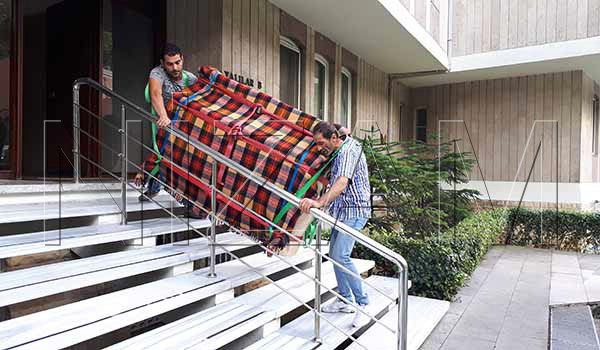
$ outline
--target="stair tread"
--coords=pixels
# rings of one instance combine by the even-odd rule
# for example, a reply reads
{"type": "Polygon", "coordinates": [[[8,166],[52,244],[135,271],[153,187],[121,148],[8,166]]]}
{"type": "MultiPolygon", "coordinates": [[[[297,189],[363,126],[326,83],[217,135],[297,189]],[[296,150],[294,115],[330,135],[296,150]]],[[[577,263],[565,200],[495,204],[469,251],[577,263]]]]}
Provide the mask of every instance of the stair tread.
{"type": "MultiPolygon", "coordinates": [[[[410,350],[418,350],[423,343],[449,309],[450,303],[446,301],[413,296],[409,296],[408,301],[408,313],[407,348],[410,350]]],[[[389,330],[378,324],[375,324],[357,339],[363,344],[376,344],[378,350],[392,350],[396,349],[396,337],[389,330]]],[[[381,319],[382,322],[392,329],[396,329],[397,325],[398,306],[396,305],[386,314],[381,319]]],[[[363,348],[357,344],[352,344],[346,349],[351,350],[358,350],[363,348]]]]}
{"type": "MultiPolygon", "coordinates": [[[[205,237],[188,241],[178,242],[174,244],[136,249],[47,265],[9,272],[0,273],[0,307],[38,298],[114,280],[179,265],[210,256],[208,241],[205,237]]],[[[217,236],[217,242],[240,248],[256,244],[252,240],[234,233],[225,233],[217,236]]],[[[217,253],[223,253],[222,249],[217,246],[217,253]]]]}
{"type": "Polygon", "coordinates": [[[89,226],[83,226],[65,229],[5,236],[0,237],[0,259],[80,247],[142,238],[183,231],[189,228],[203,229],[210,226],[210,220],[195,220],[183,221],[172,218],[158,218],[141,221],[131,222],[125,225],[115,224],[109,224],[89,226]]]}
{"type": "MultiPolygon", "coordinates": [[[[16,223],[33,221],[71,218],[78,217],[95,216],[121,213],[120,208],[121,203],[119,198],[103,198],[87,201],[63,201],[59,206],[59,202],[42,202],[22,204],[0,205],[0,224],[16,223]]],[[[127,199],[127,212],[132,212],[152,210],[160,210],[160,205],[168,209],[182,207],[181,205],[170,196],[162,194],[154,198],[159,204],[153,202],[139,202],[136,195],[129,195],[127,199]]]]}
{"type": "MultiPolygon", "coordinates": [[[[307,313],[291,322],[262,340],[246,348],[245,350],[269,349],[278,350],[284,348],[287,350],[302,349],[314,349],[316,345],[313,340],[314,334],[314,317],[313,313],[307,313]]],[[[321,338],[323,342],[317,349],[334,349],[343,343],[348,338],[323,318],[326,318],[344,331],[350,334],[355,334],[358,330],[351,325],[354,314],[336,313],[334,314],[325,314],[321,321],[321,338]]],[[[371,288],[365,285],[370,299],[370,303],[366,308],[366,312],[371,315],[376,315],[382,312],[391,306],[392,302],[386,297],[378,293],[371,288]]],[[[370,276],[367,280],[378,288],[388,292],[387,296],[397,296],[397,279],[378,276],[370,276]]]]}
{"type": "MultiPolygon", "coordinates": [[[[0,323],[0,349],[20,346],[24,349],[58,349],[76,344],[161,314],[259,279],[262,276],[235,260],[216,265],[217,278],[207,278],[208,268],[153,282],[36,313],[0,323]]],[[[270,275],[285,269],[289,266],[282,262],[276,261],[259,252],[243,259],[266,275],[270,275]]],[[[313,259],[312,251],[304,252],[290,258],[291,263],[296,265],[313,259]]]]}
{"type": "MultiPolygon", "coordinates": [[[[214,314],[216,310],[205,310],[115,345],[108,349],[114,350],[125,349],[148,349],[181,348],[192,349],[196,348],[206,350],[219,348],[301,306],[301,303],[272,284],[269,284],[238,297],[224,304],[236,312],[231,312],[227,330],[223,331],[218,327],[196,327],[203,324],[202,320],[209,319],[207,315],[214,314]],[[244,311],[248,309],[260,311],[260,316],[251,320],[244,311]]],[[[314,284],[312,280],[301,274],[297,273],[276,282],[279,286],[306,303],[314,299],[314,284]]],[[[322,281],[328,288],[336,288],[336,282],[332,263],[324,263],[322,273],[322,281]]],[[[355,260],[359,272],[366,272],[374,266],[373,261],[360,260],[355,260]]],[[[314,275],[314,267],[303,271],[310,275],[314,275]]],[[[322,294],[327,291],[322,287],[322,294]]]]}

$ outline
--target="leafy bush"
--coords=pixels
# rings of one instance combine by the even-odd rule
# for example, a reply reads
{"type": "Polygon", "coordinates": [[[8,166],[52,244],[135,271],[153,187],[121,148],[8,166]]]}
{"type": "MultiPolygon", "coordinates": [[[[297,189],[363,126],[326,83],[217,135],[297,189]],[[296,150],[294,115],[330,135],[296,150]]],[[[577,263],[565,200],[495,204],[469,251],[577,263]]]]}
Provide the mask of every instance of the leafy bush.
{"type": "Polygon", "coordinates": [[[378,230],[388,230],[392,228],[399,228],[403,235],[414,238],[426,237],[455,225],[470,214],[473,201],[478,193],[474,190],[441,190],[442,183],[465,183],[474,163],[467,153],[455,152],[452,148],[452,143],[432,144],[425,144],[417,142],[389,143],[382,142],[377,138],[366,137],[362,142],[370,173],[370,181],[374,195],[378,195],[385,209],[371,219],[370,224],[378,230]]]}
{"type": "Polygon", "coordinates": [[[535,210],[520,208],[510,208],[508,212],[508,224],[504,240],[508,244],[546,248],[550,247],[565,250],[571,250],[581,252],[596,253],[600,252],[600,213],[593,213],[566,211],[557,211],[552,209],[542,210],[535,210]]]}
{"type": "MultiPolygon", "coordinates": [[[[481,258],[505,231],[507,220],[503,210],[494,210],[481,212],[473,215],[460,222],[456,227],[449,229],[438,237],[434,236],[419,239],[400,236],[395,232],[379,228],[371,228],[370,234],[372,238],[400,254],[407,260],[409,267],[409,278],[412,282],[411,294],[434,298],[451,300],[478,265],[481,258]]],[[[397,273],[395,265],[360,245],[353,250],[356,257],[374,260],[376,264],[375,273],[380,275],[393,276],[397,273]]]]}

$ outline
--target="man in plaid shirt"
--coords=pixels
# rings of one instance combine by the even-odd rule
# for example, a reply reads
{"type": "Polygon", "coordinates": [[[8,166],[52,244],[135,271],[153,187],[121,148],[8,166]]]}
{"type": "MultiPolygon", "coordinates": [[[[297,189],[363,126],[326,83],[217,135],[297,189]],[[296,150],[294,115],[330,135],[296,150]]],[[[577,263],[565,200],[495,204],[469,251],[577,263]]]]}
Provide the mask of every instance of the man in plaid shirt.
{"type": "MultiPolygon", "coordinates": [[[[351,137],[341,134],[334,124],[327,122],[320,122],[315,128],[313,132],[314,141],[322,154],[326,156],[336,155],[332,165],[330,177],[330,188],[322,197],[317,200],[305,198],[300,201],[300,209],[307,214],[311,208],[323,208],[328,206],[330,212],[336,219],[357,230],[362,230],[371,214],[370,201],[370,189],[368,169],[365,156],[360,143],[351,137]]],[[[339,294],[348,300],[353,301],[363,310],[369,301],[361,279],[346,272],[337,266],[333,266],[338,286],[339,294]]],[[[329,254],[332,259],[354,273],[358,274],[355,266],[351,259],[351,255],[355,242],[352,237],[333,228],[331,235],[329,254]]],[[[356,306],[352,306],[339,299],[334,302],[324,306],[322,311],[331,313],[338,312],[353,313],[356,306]]],[[[353,327],[360,327],[368,321],[368,317],[357,311],[353,321],[353,327]]]]}

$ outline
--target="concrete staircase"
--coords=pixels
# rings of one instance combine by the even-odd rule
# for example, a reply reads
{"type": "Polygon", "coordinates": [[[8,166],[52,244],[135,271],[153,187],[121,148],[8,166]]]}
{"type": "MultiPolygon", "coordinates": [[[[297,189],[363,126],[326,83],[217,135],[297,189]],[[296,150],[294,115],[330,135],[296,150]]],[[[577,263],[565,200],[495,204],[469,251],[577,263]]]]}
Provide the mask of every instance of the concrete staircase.
{"type": "MultiPolygon", "coordinates": [[[[208,277],[209,241],[191,229],[207,234],[210,222],[206,220],[180,220],[171,218],[159,206],[164,206],[181,215],[182,208],[166,194],[158,195],[159,204],[137,202],[137,191],[128,191],[129,224],[120,226],[119,188],[118,184],[39,185],[0,186],[0,323],[0,349],[148,349],[324,349],[345,348],[394,349],[393,335],[383,326],[372,322],[360,329],[351,328],[352,314],[325,314],[321,322],[322,344],[312,342],[314,314],[306,308],[314,302],[314,257],[311,249],[303,248],[294,257],[268,257],[254,241],[222,229],[218,236],[216,277],[208,277]],[[352,344],[340,328],[359,340],[352,344]],[[239,259],[231,257],[226,251],[234,253],[239,259]],[[271,284],[264,276],[276,282],[271,284]]],[[[409,349],[417,349],[448,309],[448,302],[409,297],[409,349]]],[[[379,276],[370,276],[365,280],[386,296],[368,286],[371,302],[366,311],[392,329],[396,327],[397,304],[393,297],[397,296],[397,280],[379,276]]],[[[322,269],[322,281],[327,288],[336,288],[336,282],[332,263],[324,262],[322,269]]],[[[355,260],[358,270],[367,275],[374,266],[373,261],[355,260]]],[[[322,287],[323,300],[331,300],[332,294],[322,287]]]]}

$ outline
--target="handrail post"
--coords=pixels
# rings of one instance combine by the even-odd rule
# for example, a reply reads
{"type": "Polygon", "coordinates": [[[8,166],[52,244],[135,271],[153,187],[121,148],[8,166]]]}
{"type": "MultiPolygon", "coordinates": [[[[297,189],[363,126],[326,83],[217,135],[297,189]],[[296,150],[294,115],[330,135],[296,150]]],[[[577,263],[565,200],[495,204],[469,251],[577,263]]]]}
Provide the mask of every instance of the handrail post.
{"type": "Polygon", "coordinates": [[[397,339],[397,350],[407,350],[407,339],[408,295],[408,271],[406,267],[400,265],[398,283],[398,320],[396,333],[397,339]]]}
{"type": "Polygon", "coordinates": [[[209,277],[216,277],[215,267],[216,263],[216,223],[217,217],[216,213],[217,209],[217,203],[216,199],[217,193],[216,189],[217,167],[216,159],[213,158],[212,166],[211,179],[211,229],[210,250],[210,268],[209,277]]]}
{"type": "Polygon", "coordinates": [[[79,185],[80,177],[80,155],[79,151],[80,147],[80,135],[79,131],[80,125],[80,110],[79,106],[80,100],[80,87],[78,83],[73,86],[73,158],[73,168],[74,166],[73,172],[74,182],[79,185]]]}
{"type": "Polygon", "coordinates": [[[127,172],[128,165],[127,148],[127,131],[126,110],[125,105],[121,103],[121,151],[122,149],[121,158],[121,209],[122,213],[121,218],[121,224],[127,224],[127,172]]]}
{"type": "Polygon", "coordinates": [[[315,293],[314,310],[317,310],[314,313],[314,334],[315,332],[314,342],[321,343],[320,325],[321,293],[321,277],[322,261],[320,253],[321,253],[322,225],[320,221],[318,221],[316,229],[316,239],[315,262],[315,293]]]}

